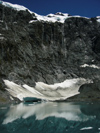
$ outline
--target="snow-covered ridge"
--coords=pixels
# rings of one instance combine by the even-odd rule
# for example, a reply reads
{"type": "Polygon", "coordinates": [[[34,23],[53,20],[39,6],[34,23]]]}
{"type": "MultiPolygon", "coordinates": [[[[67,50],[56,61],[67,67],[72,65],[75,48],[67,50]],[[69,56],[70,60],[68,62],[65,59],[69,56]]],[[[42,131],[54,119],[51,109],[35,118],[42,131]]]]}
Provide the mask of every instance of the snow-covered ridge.
{"type": "MultiPolygon", "coordinates": [[[[53,22],[57,22],[64,23],[65,19],[67,19],[69,16],[69,14],[65,13],[59,13],[53,14],[49,14],[46,16],[39,15],[35,13],[35,15],[37,19],[37,20],[42,21],[53,22]],[[61,16],[61,14],[62,14],[62,15],[61,16]]],[[[34,22],[34,20],[32,20],[28,23],[30,23],[34,22]]]]}
{"type": "MultiPolygon", "coordinates": [[[[75,16],[77,15],[73,16],[68,15],[70,14],[64,13],[59,12],[55,14],[49,14],[45,16],[41,15],[38,15],[38,14],[31,11],[27,8],[23,6],[16,4],[12,4],[8,2],[6,2],[0,1],[0,5],[1,4],[5,6],[13,9],[19,11],[23,10],[24,11],[28,10],[31,14],[34,13],[37,20],[37,21],[41,21],[52,22],[57,22],[64,23],[64,22],[67,18],[74,17],[82,17],[80,16],[75,16]]],[[[29,23],[35,22],[36,20],[34,20],[34,15],[33,17],[33,21],[32,19],[29,23]]]]}
{"type": "MultiPolygon", "coordinates": [[[[58,12],[55,14],[49,14],[46,16],[39,15],[35,13],[35,15],[37,19],[37,20],[41,21],[54,22],[52,23],[57,22],[64,23],[66,19],[74,17],[77,18],[83,18],[90,19],[86,17],[82,17],[78,15],[72,16],[71,17],[68,13],[64,13],[58,12]]],[[[34,22],[34,20],[32,20],[28,23],[30,23],[34,22]]]]}
{"type": "MultiPolygon", "coordinates": [[[[36,15],[34,16],[33,15],[33,20],[29,21],[29,23],[34,23],[32,22],[40,21],[53,22],[53,23],[56,22],[64,23],[64,21],[68,18],[76,17],[79,18],[84,18],[89,19],[89,18],[76,15],[75,16],[71,16],[67,13],[63,13],[59,12],[55,14],[52,14],[52,13],[45,16],[41,15],[38,14],[31,11],[27,8],[23,6],[16,4],[12,4],[8,2],[6,2],[0,1],[0,4],[5,5],[3,6],[11,8],[18,11],[24,10],[22,11],[24,11],[28,10],[30,13],[36,15]],[[34,20],[34,18],[35,16],[36,20],[34,20]]],[[[100,22],[100,16],[95,17],[97,18],[97,22],[100,22]]]]}
{"type": "Polygon", "coordinates": [[[14,8],[14,9],[19,11],[20,10],[25,10],[27,9],[23,6],[15,4],[10,4],[12,3],[0,1],[0,5],[1,4],[5,6],[10,8],[14,8]]]}
{"type": "Polygon", "coordinates": [[[6,2],[0,1],[0,4],[4,5],[6,7],[12,8],[18,11],[22,10],[26,11],[27,10],[31,13],[32,13],[29,9],[23,6],[16,4],[12,4],[8,2],[6,2]]]}

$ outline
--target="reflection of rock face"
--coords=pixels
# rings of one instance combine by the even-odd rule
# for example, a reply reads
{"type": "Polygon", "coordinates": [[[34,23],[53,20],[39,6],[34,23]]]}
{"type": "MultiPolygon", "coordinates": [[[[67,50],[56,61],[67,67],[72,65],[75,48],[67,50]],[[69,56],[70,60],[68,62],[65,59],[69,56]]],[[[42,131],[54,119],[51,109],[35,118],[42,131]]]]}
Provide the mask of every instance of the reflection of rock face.
{"type": "MultiPolygon", "coordinates": [[[[54,102],[56,103],[45,103],[30,105],[26,105],[22,103],[18,105],[16,105],[10,108],[7,114],[6,113],[6,117],[4,121],[3,120],[3,124],[8,124],[6,123],[12,122],[17,119],[21,118],[25,119],[31,116],[35,115],[37,120],[42,120],[48,117],[52,117],[63,118],[70,121],[86,121],[94,119],[95,118],[94,114],[93,117],[90,113],[90,116],[83,114],[80,109],[80,104],[66,103],[58,103],[54,102]]],[[[88,109],[88,106],[87,107],[88,109]]]]}
{"type": "MultiPolygon", "coordinates": [[[[4,83],[3,85],[2,79],[6,79],[10,80],[19,84],[25,83],[33,87],[34,82],[44,82],[49,84],[63,81],[69,78],[77,78],[79,77],[100,80],[100,70],[96,68],[100,67],[99,59],[100,47],[99,43],[100,41],[99,37],[100,35],[100,23],[96,19],[98,18],[90,19],[79,17],[70,17],[66,19],[64,23],[55,22],[55,23],[44,21],[38,21],[35,14],[30,12],[26,10],[19,11],[9,7],[3,6],[0,2],[0,88],[4,88],[4,83]],[[85,64],[89,65],[87,67],[79,67],[85,64]],[[95,65],[98,67],[88,67],[90,65],[95,65]],[[35,20],[33,22],[30,20],[35,20]]],[[[64,16],[58,13],[57,15],[64,16]]]]}

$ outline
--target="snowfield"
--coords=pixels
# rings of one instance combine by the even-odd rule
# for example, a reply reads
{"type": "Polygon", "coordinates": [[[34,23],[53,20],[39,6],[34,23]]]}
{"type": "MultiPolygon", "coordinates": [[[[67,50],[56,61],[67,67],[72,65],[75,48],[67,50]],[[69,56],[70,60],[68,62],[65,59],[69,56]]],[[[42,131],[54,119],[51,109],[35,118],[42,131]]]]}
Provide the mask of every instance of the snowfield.
{"type": "Polygon", "coordinates": [[[25,84],[21,86],[21,85],[16,84],[13,82],[8,80],[4,80],[5,85],[7,86],[6,90],[8,91],[10,95],[17,98],[22,101],[26,97],[33,97],[38,98],[49,101],[54,101],[58,100],[62,101],[68,98],[78,94],[80,93],[79,90],[80,86],[86,83],[90,83],[93,81],[82,78],[77,78],[75,79],[68,79],[63,82],[59,83],[57,83],[50,85],[46,84],[42,82],[36,82],[36,86],[35,87],[31,87],[25,84]]]}

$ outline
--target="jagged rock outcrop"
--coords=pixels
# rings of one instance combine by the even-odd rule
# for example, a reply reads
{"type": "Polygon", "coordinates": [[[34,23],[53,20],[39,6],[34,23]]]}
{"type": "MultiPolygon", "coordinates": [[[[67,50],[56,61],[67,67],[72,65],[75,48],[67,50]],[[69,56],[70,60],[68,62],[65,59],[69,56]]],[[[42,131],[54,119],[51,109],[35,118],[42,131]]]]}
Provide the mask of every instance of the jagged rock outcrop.
{"type": "MultiPolygon", "coordinates": [[[[76,78],[80,77],[85,78],[92,79],[97,86],[93,85],[99,92],[100,86],[99,88],[100,70],[100,23],[97,18],[92,18],[74,17],[70,16],[66,19],[64,23],[59,22],[59,20],[56,22],[52,22],[48,21],[38,20],[35,14],[36,13],[32,13],[28,10],[16,10],[13,8],[6,6],[4,6],[1,1],[0,6],[0,87],[4,92],[5,85],[4,87],[3,79],[7,79],[15,82],[16,83],[21,84],[25,83],[31,86],[34,86],[35,82],[40,81],[50,84],[51,83],[61,82],[67,79],[72,78],[76,78]]],[[[58,13],[54,15],[62,15],[58,13]]]]}

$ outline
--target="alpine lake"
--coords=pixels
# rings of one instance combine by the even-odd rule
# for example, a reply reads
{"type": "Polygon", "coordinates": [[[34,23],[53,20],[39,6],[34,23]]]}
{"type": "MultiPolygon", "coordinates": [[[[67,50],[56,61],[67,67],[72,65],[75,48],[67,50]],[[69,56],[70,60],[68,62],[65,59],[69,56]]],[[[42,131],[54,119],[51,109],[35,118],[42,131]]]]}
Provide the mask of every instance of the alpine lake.
{"type": "Polygon", "coordinates": [[[100,102],[36,102],[32,103],[28,102],[30,103],[24,103],[5,105],[1,105],[0,108],[0,133],[99,133],[100,131],[100,102]]]}

